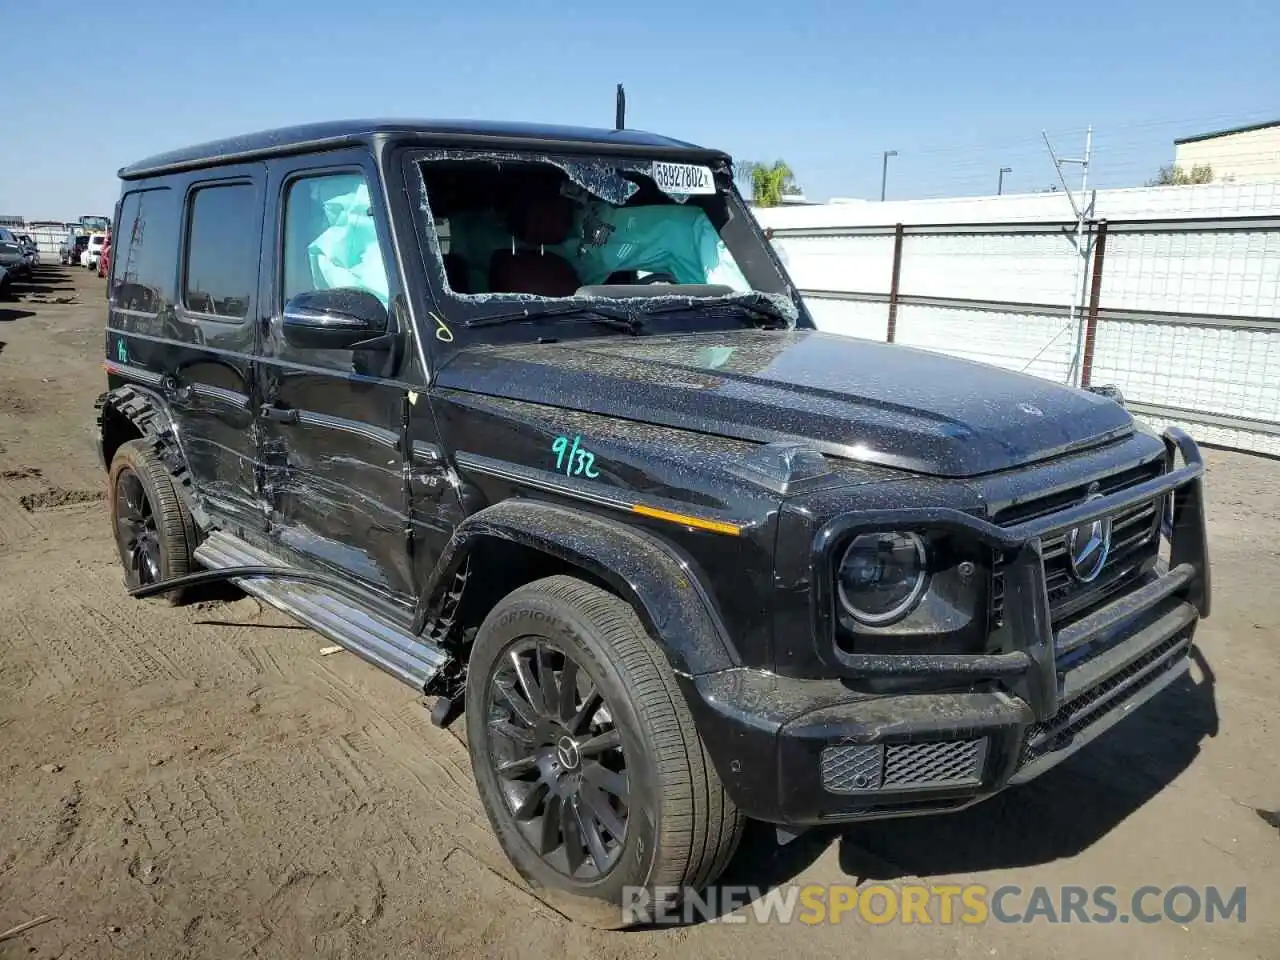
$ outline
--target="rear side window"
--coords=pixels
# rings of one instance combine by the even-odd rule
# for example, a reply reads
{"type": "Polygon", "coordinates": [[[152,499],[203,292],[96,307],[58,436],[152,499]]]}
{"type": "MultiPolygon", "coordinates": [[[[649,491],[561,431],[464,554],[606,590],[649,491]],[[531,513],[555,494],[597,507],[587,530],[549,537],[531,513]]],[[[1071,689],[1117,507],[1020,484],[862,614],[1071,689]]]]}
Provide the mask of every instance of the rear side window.
{"type": "MultiPolygon", "coordinates": [[[[179,203],[177,195],[168,187],[127,193],[121,201],[118,232],[111,264],[111,301],[115,308],[149,314],[157,314],[166,300],[171,300],[176,267],[175,258],[178,237],[179,203]]],[[[89,237],[77,234],[73,242],[76,250],[87,246],[89,237]]]]}
{"type": "Polygon", "coordinates": [[[199,188],[192,193],[186,249],[183,303],[191,311],[226,319],[243,319],[247,314],[257,278],[260,226],[257,220],[257,206],[254,187],[249,184],[230,184],[199,188]]]}

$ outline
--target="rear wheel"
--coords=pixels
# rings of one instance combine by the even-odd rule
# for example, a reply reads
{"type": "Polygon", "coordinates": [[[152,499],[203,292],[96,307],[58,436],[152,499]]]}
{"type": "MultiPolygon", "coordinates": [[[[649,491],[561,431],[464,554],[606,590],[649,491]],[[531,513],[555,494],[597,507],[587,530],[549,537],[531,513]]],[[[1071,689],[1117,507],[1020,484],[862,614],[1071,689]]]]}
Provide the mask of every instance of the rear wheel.
{"type": "Polygon", "coordinates": [[[524,877],[543,892],[550,904],[600,927],[626,926],[622,905],[636,902],[627,888],[701,888],[721,874],[740,838],[742,822],[711,764],[669,665],[626,601],[598,587],[567,576],[555,576],[519,588],[498,604],[480,627],[470,658],[466,694],[468,744],[482,802],[506,854],[524,877]]]}
{"type": "MultiPolygon", "coordinates": [[[[108,495],[113,529],[127,584],[131,588],[175,578],[193,571],[192,555],[196,540],[195,525],[164,464],[143,440],[134,440],[122,444],[114,455],[110,469],[108,495]]],[[[181,590],[164,595],[170,604],[181,604],[181,590]]]]}

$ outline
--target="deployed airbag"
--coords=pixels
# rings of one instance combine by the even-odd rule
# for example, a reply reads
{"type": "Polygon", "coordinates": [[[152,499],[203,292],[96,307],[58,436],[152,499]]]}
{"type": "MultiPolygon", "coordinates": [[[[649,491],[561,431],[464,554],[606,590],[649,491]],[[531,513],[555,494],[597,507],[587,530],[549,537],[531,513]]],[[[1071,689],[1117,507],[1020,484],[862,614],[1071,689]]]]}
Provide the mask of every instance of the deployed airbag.
{"type": "Polygon", "coordinates": [[[312,276],[316,289],[355,288],[373,293],[387,306],[389,299],[389,287],[372,216],[368,187],[361,175],[351,174],[348,184],[344,184],[345,177],[325,178],[347,189],[323,201],[323,208],[328,227],[308,246],[312,276]]]}

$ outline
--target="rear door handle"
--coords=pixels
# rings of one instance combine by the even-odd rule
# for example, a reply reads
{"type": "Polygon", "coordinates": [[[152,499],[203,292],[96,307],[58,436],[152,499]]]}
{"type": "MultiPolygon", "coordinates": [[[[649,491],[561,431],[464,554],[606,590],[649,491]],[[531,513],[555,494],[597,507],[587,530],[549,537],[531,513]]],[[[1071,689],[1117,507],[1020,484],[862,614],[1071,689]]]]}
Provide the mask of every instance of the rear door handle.
{"type": "Polygon", "coordinates": [[[297,423],[299,419],[299,412],[295,409],[282,408],[274,405],[263,403],[260,408],[260,415],[265,419],[276,422],[285,423],[297,423]]]}

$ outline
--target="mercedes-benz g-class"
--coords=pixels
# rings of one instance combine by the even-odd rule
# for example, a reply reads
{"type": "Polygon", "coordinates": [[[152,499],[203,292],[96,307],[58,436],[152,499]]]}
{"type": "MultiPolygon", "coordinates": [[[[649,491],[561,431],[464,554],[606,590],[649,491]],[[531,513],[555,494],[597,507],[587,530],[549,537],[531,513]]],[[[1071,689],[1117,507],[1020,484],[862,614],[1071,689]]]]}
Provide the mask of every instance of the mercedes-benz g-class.
{"type": "Polygon", "coordinates": [[[132,593],[174,597],[207,579],[226,578],[431,697],[439,724],[462,712],[481,801],[508,856],[532,884],[616,906],[628,887],[699,888],[721,873],[748,817],[791,827],[955,810],[1041,774],[1180,676],[1210,596],[1199,451],[1182,431],[1154,434],[1111,397],[924,351],[821,333],[735,186],[726,154],[639,132],[463,122],[327,123],[246,136],[159,155],[121,170],[98,433],[115,536],[132,593]]]}

